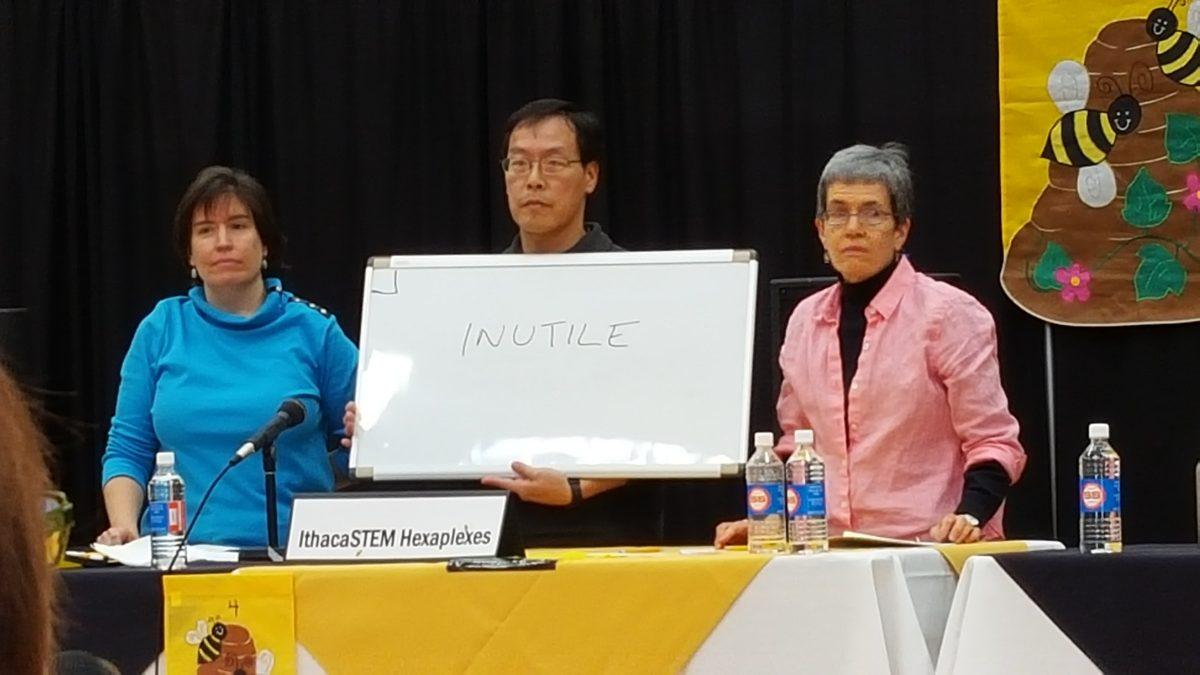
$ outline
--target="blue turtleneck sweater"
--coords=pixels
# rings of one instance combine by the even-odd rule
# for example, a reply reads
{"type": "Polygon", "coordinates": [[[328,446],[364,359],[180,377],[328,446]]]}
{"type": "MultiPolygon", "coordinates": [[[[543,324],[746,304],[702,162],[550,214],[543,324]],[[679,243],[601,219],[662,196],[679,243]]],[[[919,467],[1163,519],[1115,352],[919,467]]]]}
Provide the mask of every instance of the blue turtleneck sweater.
{"type": "MultiPolygon", "coordinates": [[[[268,278],[266,299],[253,315],[245,318],[218,310],[206,301],[202,288],[194,287],[187,296],[163,299],[138,327],[123,365],[115,413],[103,461],[102,482],[124,475],[145,486],[153,471],[155,453],[161,449],[175,451],[177,470],[184,479],[189,524],[204,491],[243,441],[273,416],[281,401],[294,396],[305,404],[307,414],[304,423],[280,435],[276,443],[280,542],[286,542],[294,493],[330,491],[333,486],[333,470],[327,453],[332,437],[341,434],[344,404],[353,397],[358,352],[331,315],[283,290],[279,280],[268,278]]],[[[215,489],[193,533],[191,542],[263,547],[267,541],[262,456],[254,456],[233,468],[215,489]]]]}

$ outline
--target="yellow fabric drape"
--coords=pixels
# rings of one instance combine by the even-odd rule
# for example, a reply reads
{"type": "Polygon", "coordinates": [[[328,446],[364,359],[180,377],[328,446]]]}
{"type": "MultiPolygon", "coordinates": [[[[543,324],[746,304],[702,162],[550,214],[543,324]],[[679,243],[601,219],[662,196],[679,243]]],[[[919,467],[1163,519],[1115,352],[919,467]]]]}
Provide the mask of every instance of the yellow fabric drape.
{"type": "Polygon", "coordinates": [[[294,630],[292,579],[285,575],[234,575],[222,574],[167,575],[163,577],[164,609],[164,642],[168,672],[204,675],[242,671],[249,673],[295,673],[296,644],[294,630]]]}
{"type": "Polygon", "coordinates": [[[989,541],[970,544],[940,544],[935,547],[942,555],[955,571],[956,576],[961,574],[968,558],[977,555],[992,555],[1004,553],[1028,552],[1028,545],[1022,541],[989,541]]]}
{"type": "Polygon", "coordinates": [[[1033,204],[1047,185],[1047,161],[1040,156],[1050,129],[1062,114],[1048,94],[1047,79],[1055,65],[1065,59],[1083,60],[1087,48],[1104,25],[1113,20],[1146,16],[1155,5],[1134,0],[1100,3],[1090,0],[998,0],[1000,88],[1000,135],[1003,241],[1006,250],[1019,230],[1029,221],[1033,204]]]}
{"type": "Polygon", "coordinates": [[[294,583],[297,639],[329,673],[398,672],[546,672],[664,672],[682,669],[735,599],[770,558],[740,553],[688,556],[666,549],[660,553],[628,555],[561,552],[557,570],[448,572],[443,563],[255,568],[239,570],[238,576],[288,576],[294,583]]]}
{"type": "Polygon", "coordinates": [[[998,0],[1001,208],[1004,260],[1000,283],[1010,298],[1025,311],[1052,323],[1082,326],[1155,324],[1200,321],[1200,290],[1196,286],[1200,258],[1191,247],[1200,210],[1200,146],[1193,141],[1200,126],[1200,68],[1187,59],[1200,32],[1200,4],[1128,0],[998,0]]]}
{"type": "MultiPolygon", "coordinates": [[[[1028,551],[1027,543],[1023,541],[987,541],[970,544],[936,544],[932,546],[939,552],[954,570],[956,575],[960,574],[967,559],[975,555],[987,555],[1028,551]]],[[[849,548],[930,547],[929,543],[921,544],[904,540],[870,535],[859,533],[847,532],[844,536],[830,538],[830,548],[849,548]]]]}

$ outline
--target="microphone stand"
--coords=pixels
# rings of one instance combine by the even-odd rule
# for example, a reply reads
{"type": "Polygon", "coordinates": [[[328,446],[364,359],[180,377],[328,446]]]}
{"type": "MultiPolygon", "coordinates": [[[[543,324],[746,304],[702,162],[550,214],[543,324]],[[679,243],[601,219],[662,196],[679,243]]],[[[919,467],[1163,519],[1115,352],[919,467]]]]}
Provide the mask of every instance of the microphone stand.
{"type": "Polygon", "coordinates": [[[276,486],[276,449],[273,442],[265,447],[262,451],[264,473],[268,538],[267,555],[272,562],[282,562],[284,557],[279,552],[278,529],[278,516],[276,486]]]}

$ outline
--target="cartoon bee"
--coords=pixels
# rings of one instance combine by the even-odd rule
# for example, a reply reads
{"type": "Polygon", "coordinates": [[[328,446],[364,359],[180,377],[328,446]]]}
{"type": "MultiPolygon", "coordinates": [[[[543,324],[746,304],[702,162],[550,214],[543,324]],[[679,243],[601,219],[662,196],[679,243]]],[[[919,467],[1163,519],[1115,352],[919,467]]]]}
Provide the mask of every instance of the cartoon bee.
{"type": "Polygon", "coordinates": [[[274,666],[274,654],[268,650],[257,651],[251,634],[245,627],[216,621],[209,625],[207,621],[199,620],[194,631],[188,631],[185,637],[187,643],[197,646],[197,675],[211,675],[231,673],[237,675],[268,675],[274,666]]]}
{"type": "MultiPolygon", "coordinates": [[[[1113,77],[1105,76],[1096,80],[1101,92],[1118,94],[1104,110],[1085,108],[1090,88],[1090,78],[1084,66],[1079,61],[1061,61],[1051,72],[1047,86],[1049,94],[1063,114],[1049,131],[1041,156],[1057,164],[1079,168],[1076,189],[1081,201],[1094,209],[1106,206],[1116,198],[1116,178],[1106,159],[1119,137],[1133,133],[1140,123],[1142,115],[1141,103],[1130,93],[1124,93],[1113,77]]],[[[1147,67],[1138,63],[1130,73],[1131,92],[1135,82],[1147,91],[1153,86],[1147,67]],[[1134,73],[1140,67],[1142,72],[1134,73]]]]}
{"type": "Polygon", "coordinates": [[[226,636],[228,631],[225,625],[219,621],[214,622],[210,628],[205,620],[199,620],[195,630],[186,633],[186,640],[188,644],[197,645],[197,663],[201,664],[214,661],[220,654],[222,642],[226,636]]]}
{"type": "MultiPolygon", "coordinates": [[[[1170,79],[1182,85],[1195,87],[1200,85],[1200,39],[1193,33],[1179,29],[1179,22],[1173,10],[1178,4],[1178,0],[1173,0],[1167,7],[1160,7],[1152,11],[1146,21],[1145,31],[1156,43],[1156,58],[1163,74],[1170,79]]],[[[1188,29],[1193,31],[1200,27],[1200,2],[1194,2],[1189,6],[1188,17],[1188,29]]]]}

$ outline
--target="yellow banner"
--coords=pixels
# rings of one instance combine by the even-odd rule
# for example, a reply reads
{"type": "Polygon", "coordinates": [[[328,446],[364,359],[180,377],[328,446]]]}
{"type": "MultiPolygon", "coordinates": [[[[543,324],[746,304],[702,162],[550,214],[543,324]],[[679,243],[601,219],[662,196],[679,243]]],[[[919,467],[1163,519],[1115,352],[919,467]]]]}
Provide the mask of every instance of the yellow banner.
{"type": "Polygon", "coordinates": [[[1008,294],[1020,307],[1047,321],[1072,325],[1111,325],[1200,321],[1200,289],[1193,288],[1192,273],[1200,272],[1200,49],[1200,0],[1187,3],[1075,0],[999,0],[1002,223],[1006,257],[1000,281],[1008,294]]]}
{"type": "Polygon", "coordinates": [[[242,569],[237,576],[287,576],[295,581],[297,639],[327,673],[407,672],[446,673],[674,672],[681,670],[748,583],[769,558],[741,553],[689,556],[668,550],[655,553],[569,553],[554,570],[448,572],[444,564],[367,565],[242,569]]]}
{"type": "Polygon", "coordinates": [[[164,641],[168,673],[172,674],[195,673],[199,675],[214,675],[239,672],[245,675],[265,675],[296,672],[295,659],[296,655],[293,612],[292,579],[287,576],[247,576],[223,574],[164,575],[163,584],[165,611],[164,641]]]}

